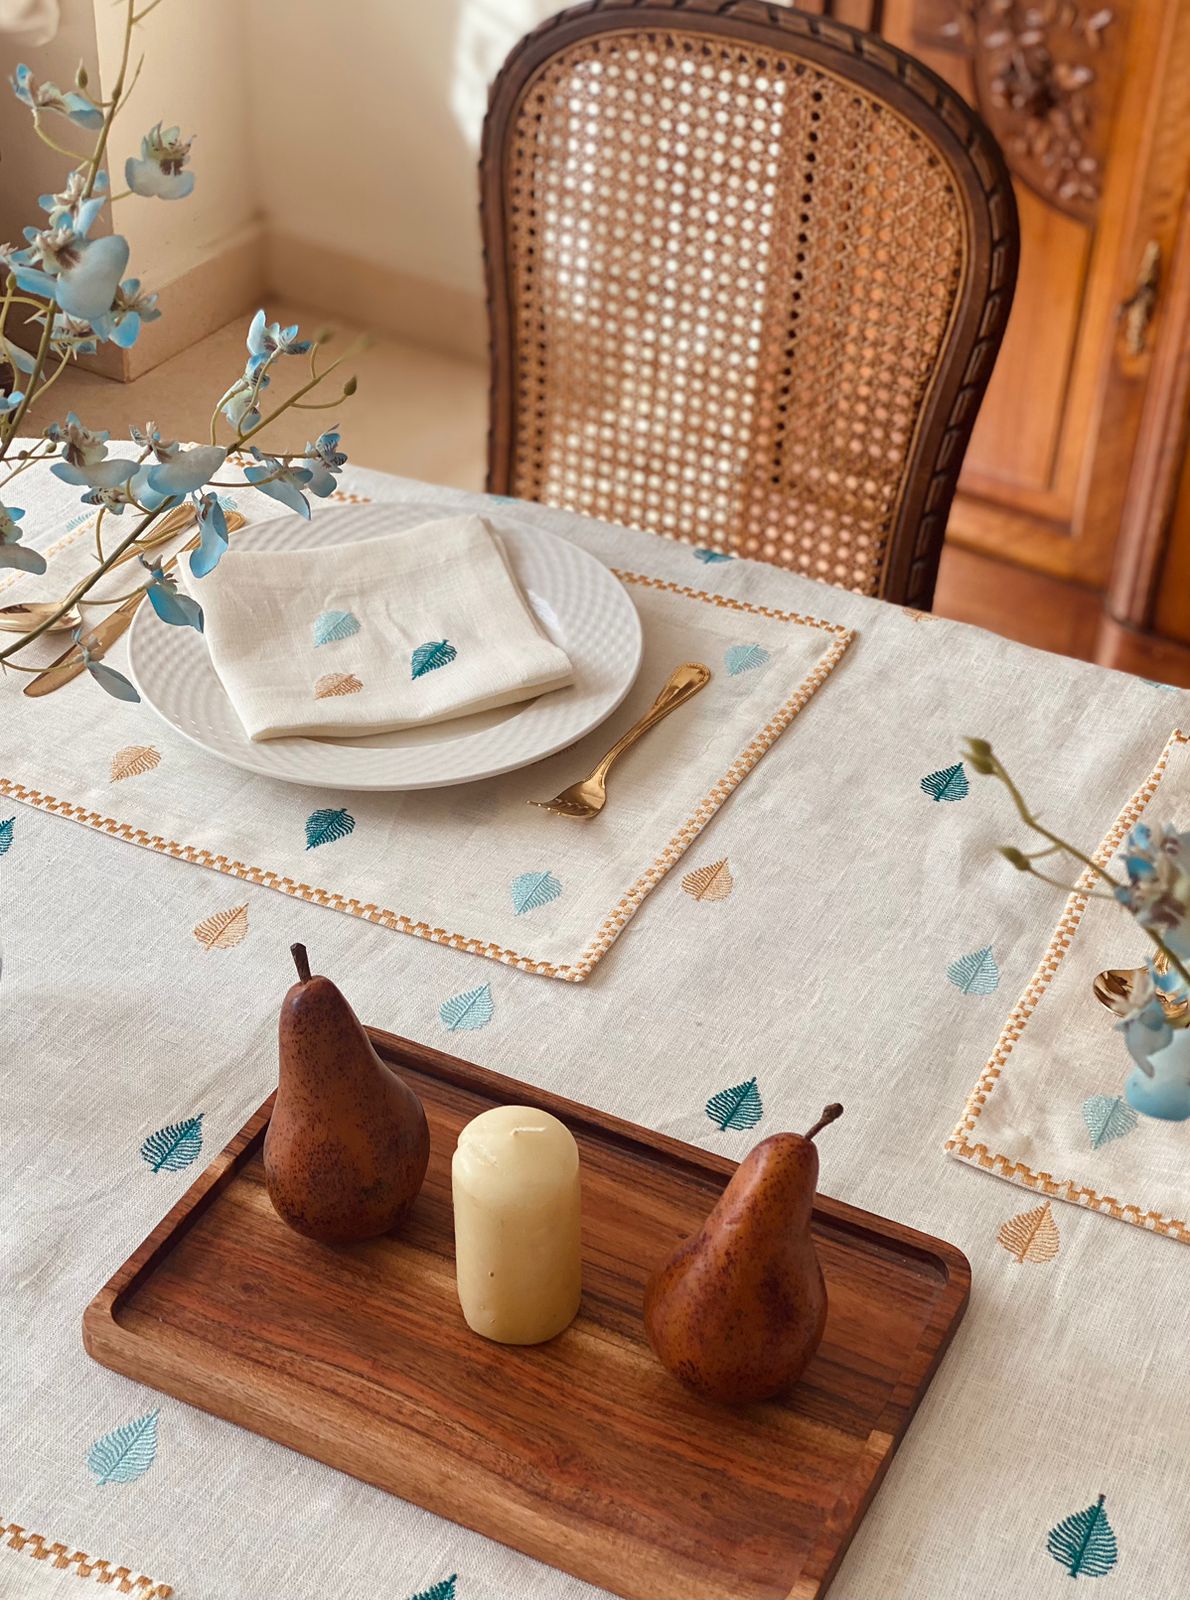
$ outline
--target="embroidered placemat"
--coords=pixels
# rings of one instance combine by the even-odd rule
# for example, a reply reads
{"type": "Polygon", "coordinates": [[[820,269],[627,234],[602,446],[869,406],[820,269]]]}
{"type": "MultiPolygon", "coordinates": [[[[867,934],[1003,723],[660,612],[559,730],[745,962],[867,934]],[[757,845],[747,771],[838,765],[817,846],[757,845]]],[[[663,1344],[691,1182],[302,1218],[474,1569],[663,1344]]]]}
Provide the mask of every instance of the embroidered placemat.
{"type": "MultiPolygon", "coordinates": [[[[104,831],[118,838],[404,932],[552,977],[578,982],[587,977],[642,903],[842,660],[854,634],[844,627],[628,568],[654,541],[603,529],[596,554],[612,561],[643,619],[644,660],[635,688],[613,718],[570,749],[530,768],[478,784],[406,794],[342,793],[284,785],[225,766],[188,743],[145,706],[108,701],[85,677],[43,700],[31,701],[9,680],[6,689],[0,794],[104,831]],[[674,668],[687,660],[707,663],[714,675],[706,689],[655,729],[612,774],[607,811],[589,824],[561,818],[530,806],[587,774],[615,739],[649,706],[674,668]]],[[[712,898],[730,891],[729,871],[720,862],[700,860],[692,865],[690,892],[712,898]]],[[[237,937],[240,913],[232,892],[226,906],[195,937],[227,942],[237,937]]],[[[427,519],[425,504],[393,501],[393,529],[427,519]]],[[[269,515],[247,494],[238,501],[245,514],[269,515]]],[[[122,667],[124,641],[108,657],[122,667]]]]}
{"type": "MultiPolygon", "coordinates": [[[[1118,905],[1086,895],[1094,880],[1088,871],[1080,877],[1029,984],[1008,1017],[993,1052],[946,1147],[950,1154],[1011,1181],[1190,1244],[1190,1122],[1168,1122],[1138,1115],[1123,1098],[1123,1083],[1132,1065],[1112,1015],[1094,997],[1091,984],[1100,970],[1140,967],[1153,946],[1118,905]]],[[[1168,820],[1183,828],[1190,803],[1190,735],[1175,730],[1150,773],[1119,813],[1093,858],[1108,867],[1132,825],[1145,815],[1152,824],[1168,820]]],[[[1018,1238],[1001,1241],[1028,1260],[1045,1250],[1052,1227],[1045,1206],[1019,1219],[1018,1238]]],[[[1026,879],[1021,892],[1044,892],[1026,879]]]]}

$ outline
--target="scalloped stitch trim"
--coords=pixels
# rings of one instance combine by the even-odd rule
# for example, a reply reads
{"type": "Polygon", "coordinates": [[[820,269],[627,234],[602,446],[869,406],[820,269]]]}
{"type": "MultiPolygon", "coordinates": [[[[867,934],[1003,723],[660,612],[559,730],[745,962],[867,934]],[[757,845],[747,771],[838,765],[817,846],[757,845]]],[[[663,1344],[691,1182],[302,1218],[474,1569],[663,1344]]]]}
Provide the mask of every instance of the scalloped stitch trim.
{"type": "Polygon", "coordinates": [[[52,1569],[67,1572],[79,1579],[93,1579],[98,1583],[109,1587],[109,1593],[137,1596],[137,1600],[170,1600],[174,1593],[172,1586],[143,1575],[133,1576],[132,1569],[126,1566],[113,1567],[109,1561],[92,1557],[59,1542],[50,1543],[43,1535],[27,1532],[20,1524],[0,1522],[0,1547],[26,1553],[35,1560],[48,1563],[52,1569]]]}
{"type": "MultiPolygon", "coordinates": [[[[992,1151],[969,1137],[993,1092],[1005,1062],[1071,946],[1089,901],[1086,891],[1092,886],[1093,875],[1088,868],[1079,878],[1036,971],[1007,1020],[994,1051],[967,1100],[962,1119],[944,1146],[947,1152],[1022,1185],[1109,1215],[1140,1227],[1190,1243],[1190,1223],[1097,1193],[1090,1187],[1040,1171],[992,1151]]],[[[1092,857],[1100,867],[1108,863],[1131,826],[1139,819],[1156,793],[1175,745],[1190,743],[1190,736],[1176,728],[1171,734],[1152,773],[1127,803],[1092,857]]]]}
{"type": "Polygon", "coordinates": [[[414,921],[403,914],[295,880],[264,869],[158,836],[0,776],[0,794],[85,824],[126,841],[409,934],[493,959],[521,970],[578,983],[586,979],[655,886],[683,854],[709,820],[831,674],[856,636],[855,631],[817,618],[774,609],[627,571],[615,572],[620,581],[661,590],[725,608],[819,629],[831,635],[833,640],[790,697],[757,732],[649,866],[638,877],[604,917],[593,938],[573,963],[557,965],[487,942],[414,921]]]}

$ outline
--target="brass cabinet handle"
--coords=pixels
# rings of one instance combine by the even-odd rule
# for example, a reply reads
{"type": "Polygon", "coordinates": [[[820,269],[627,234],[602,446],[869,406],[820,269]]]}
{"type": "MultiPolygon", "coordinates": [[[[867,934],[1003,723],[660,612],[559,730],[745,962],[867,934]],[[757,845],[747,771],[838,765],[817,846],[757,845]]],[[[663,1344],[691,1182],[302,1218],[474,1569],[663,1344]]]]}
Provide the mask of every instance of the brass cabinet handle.
{"type": "Polygon", "coordinates": [[[1160,278],[1161,252],[1158,241],[1150,240],[1144,250],[1136,285],[1131,295],[1122,301],[1117,309],[1117,320],[1123,323],[1125,346],[1131,356],[1141,356],[1146,349],[1148,333],[1156,308],[1160,278]]]}

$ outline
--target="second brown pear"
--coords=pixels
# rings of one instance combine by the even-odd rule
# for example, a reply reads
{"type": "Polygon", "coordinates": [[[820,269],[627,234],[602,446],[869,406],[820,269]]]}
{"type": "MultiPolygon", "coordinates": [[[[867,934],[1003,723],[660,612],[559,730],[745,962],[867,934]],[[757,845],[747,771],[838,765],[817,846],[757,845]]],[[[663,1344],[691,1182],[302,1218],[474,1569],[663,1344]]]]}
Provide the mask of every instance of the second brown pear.
{"type": "Polygon", "coordinates": [[[300,977],[283,1001],[279,1024],[279,1085],[264,1145],[265,1178],[270,1199],[282,1219],[296,1231],[325,1243],[343,1243],[382,1234],[398,1224],[422,1186],[429,1158],[429,1134],[422,1103],[408,1085],[378,1057],[356,1015],[336,985],[327,978],[311,974],[303,945],[291,947],[300,977]]]}

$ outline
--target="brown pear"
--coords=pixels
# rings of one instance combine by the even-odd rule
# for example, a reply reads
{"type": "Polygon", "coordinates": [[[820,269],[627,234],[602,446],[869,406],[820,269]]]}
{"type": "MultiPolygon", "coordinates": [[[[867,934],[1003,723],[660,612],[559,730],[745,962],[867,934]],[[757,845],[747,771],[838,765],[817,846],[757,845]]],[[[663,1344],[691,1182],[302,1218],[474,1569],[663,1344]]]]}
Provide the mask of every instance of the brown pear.
{"type": "Polygon", "coordinates": [[[826,1320],[827,1293],[811,1235],[811,1218],[820,1164],[813,1136],[842,1113],[842,1106],[830,1105],[807,1134],[779,1133],[759,1143],[739,1166],[705,1222],[648,1281],[643,1305],[648,1340],[661,1363],[687,1387],[715,1401],[740,1404],[771,1398],[795,1384],[820,1344],[826,1320]]]}
{"type": "Polygon", "coordinates": [[[264,1165],[268,1195],[281,1218],[296,1231],[322,1242],[341,1243],[383,1234],[397,1224],[420,1190],[428,1164],[429,1136],[424,1110],[416,1094],[376,1054],[360,1022],[337,986],[325,977],[311,975],[304,946],[294,944],[292,950],[300,979],[285,996],[279,1020],[279,1085],[264,1145],[264,1165]]]}

